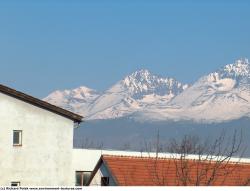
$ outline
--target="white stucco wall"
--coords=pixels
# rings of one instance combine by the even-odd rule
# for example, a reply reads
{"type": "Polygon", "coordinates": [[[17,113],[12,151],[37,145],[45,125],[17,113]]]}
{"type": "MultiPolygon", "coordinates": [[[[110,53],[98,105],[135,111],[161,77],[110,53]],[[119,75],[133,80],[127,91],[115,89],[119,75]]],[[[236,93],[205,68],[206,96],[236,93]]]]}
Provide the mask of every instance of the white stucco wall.
{"type": "Polygon", "coordinates": [[[22,186],[54,186],[61,185],[70,186],[74,185],[74,170],[72,166],[73,130],[73,121],[56,114],[32,105],[14,98],[1,93],[0,94],[0,186],[9,186],[12,181],[20,181],[22,186]],[[23,130],[22,147],[13,147],[13,130],[23,130]]]}

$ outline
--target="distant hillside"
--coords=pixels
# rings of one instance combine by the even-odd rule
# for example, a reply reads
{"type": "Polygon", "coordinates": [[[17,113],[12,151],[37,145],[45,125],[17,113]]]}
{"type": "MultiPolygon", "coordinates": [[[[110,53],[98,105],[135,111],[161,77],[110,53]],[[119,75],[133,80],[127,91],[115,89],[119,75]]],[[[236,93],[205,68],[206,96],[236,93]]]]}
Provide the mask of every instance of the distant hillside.
{"type": "Polygon", "coordinates": [[[224,129],[228,138],[233,135],[235,128],[239,134],[241,130],[243,134],[242,148],[246,148],[245,156],[250,156],[250,118],[242,118],[240,119],[222,123],[195,123],[191,121],[167,122],[143,122],[143,123],[134,121],[128,118],[118,118],[120,119],[88,121],[82,123],[81,128],[75,129],[74,136],[74,147],[90,147],[112,149],[139,150],[137,151],[145,150],[145,144],[150,143],[152,147],[156,142],[157,132],[159,131],[161,144],[166,145],[172,137],[181,140],[184,135],[194,135],[199,137],[204,140],[212,141],[220,135],[224,129]]]}

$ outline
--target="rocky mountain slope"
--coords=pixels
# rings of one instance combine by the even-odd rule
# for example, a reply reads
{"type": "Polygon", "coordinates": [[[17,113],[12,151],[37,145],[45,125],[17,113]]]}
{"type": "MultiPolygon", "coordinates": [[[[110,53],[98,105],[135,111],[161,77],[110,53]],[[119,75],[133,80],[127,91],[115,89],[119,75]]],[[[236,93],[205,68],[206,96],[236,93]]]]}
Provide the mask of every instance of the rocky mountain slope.
{"type": "Polygon", "coordinates": [[[248,60],[244,59],[245,60],[237,60],[234,64],[230,64],[214,72],[202,77],[183,92],[175,97],[166,105],[161,107],[157,106],[153,106],[147,109],[140,117],[143,118],[148,118],[148,117],[157,119],[190,120],[194,120],[200,122],[217,122],[236,119],[246,116],[249,116],[250,108],[250,66],[248,60]]]}
{"type": "Polygon", "coordinates": [[[85,116],[88,114],[87,109],[92,102],[99,96],[100,96],[100,93],[94,90],[84,86],[74,89],[69,90],[65,90],[59,91],[61,90],[55,90],[57,91],[51,93],[50,95],[43,99],[45,101],[63,108],[85,116]]]}
{"type": "Polygon", "coordinates": [[[247,59],[241,59],[233,63],[225,66],[216,71],[202,77],[190,86],[183,84],[172,78],[163,78],[152,74],[147,70],[143,70],[137,71],[118,82],[107,90],[101,93],[85,87],[81,87],[73,90],[55,91],[43,100],[81,114],[85,116],[87,120],[100,119],[111,119],[123,117],[127,117],[142,121],[160,121],[171,120],[175,121],[186,120],[193,120],[199,122],[217,122],[237,119],[241,117],[250,116],[250,65],[247,59]]]}
{"type": "Polygon", "coordinates": [[[121,117],[133,114],[135,112],[142,111],[150,105],[156,105],[160,102],[166,103],[174,97],[182,92],[188,85],[184,85],[172,78],[163,78],[156,76],[152,74],[147,70],[140,70],[126,77],[122,80],[118,82],[113,86],[96,99],[91,105],[88,111],[90,115],[87,117],[90,119],[104,119],[121,117]]]}

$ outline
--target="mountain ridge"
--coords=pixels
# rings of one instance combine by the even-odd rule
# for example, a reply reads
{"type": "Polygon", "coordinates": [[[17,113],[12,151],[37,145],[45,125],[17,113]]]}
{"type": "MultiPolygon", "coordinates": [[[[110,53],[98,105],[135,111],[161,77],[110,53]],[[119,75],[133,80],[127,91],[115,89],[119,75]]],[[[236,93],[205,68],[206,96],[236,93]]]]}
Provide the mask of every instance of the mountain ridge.
{"type": "Polygon", "coordinates": [[[87,120],[102,119],[109,119],[129,116],[137,120],[184,120],[205,121],[216,122],[239,118],[245,116],[250,116],[250,66],[247,59],[239,59],[232,64],[228,64],[215,71],[203,76],[191,85],[184,84],[173,78],[165,78],[152,74],[147,70],[143,69],[135,72],[127,76],[102,93],[96,91],[85,87],[70,90],[58,91],[54,92],[44,99],[46,101],[85,116],[87,120]],[[227,104],[227,108],[223,107],[227,104]]]}

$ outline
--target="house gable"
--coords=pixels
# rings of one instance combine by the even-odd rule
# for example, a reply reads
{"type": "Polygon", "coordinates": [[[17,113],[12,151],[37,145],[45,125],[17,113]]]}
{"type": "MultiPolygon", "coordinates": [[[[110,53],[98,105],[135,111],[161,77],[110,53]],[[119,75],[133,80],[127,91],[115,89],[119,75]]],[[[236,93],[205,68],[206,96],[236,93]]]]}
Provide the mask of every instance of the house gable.
{"type": "Polygon", "coordinates": [[[19,182],[23,186],[70,186],[74,184],[74,172],[72,166],[73,138],[74,123],[78,121],[72,118],[64,116],[43,108],[5,92],[0,91],[0,136],[1,154],[5,157],[0,157],[0,167],[1,171],[0,176],[0,186],[9,186],[13,183],[19,182]]]}
{"type": "Polygon", "coordinates": [[[118,186],[119,184],[108,166],[108,164],[103,160],[103,156],[101,156],[96,166],[91,174],[90,178],[87,184],[87,185],[92,186],[96,186],[101,185],[101,178],[104,177],[108,177],[109,179],[109,185],[114,186],[118,186]]]}
{"type": "Polygon", "coordinates": [[[63,109],[59,107],[55,106],[51,104],[36,98],[21,92],[0,84],[0,92],[2,93],[10,96],[28,103],[33,105],[39,107],[57,114],[72,120],[75,122],[79,123],[81,122],[83,117],[79,115],[63,109]]]}

